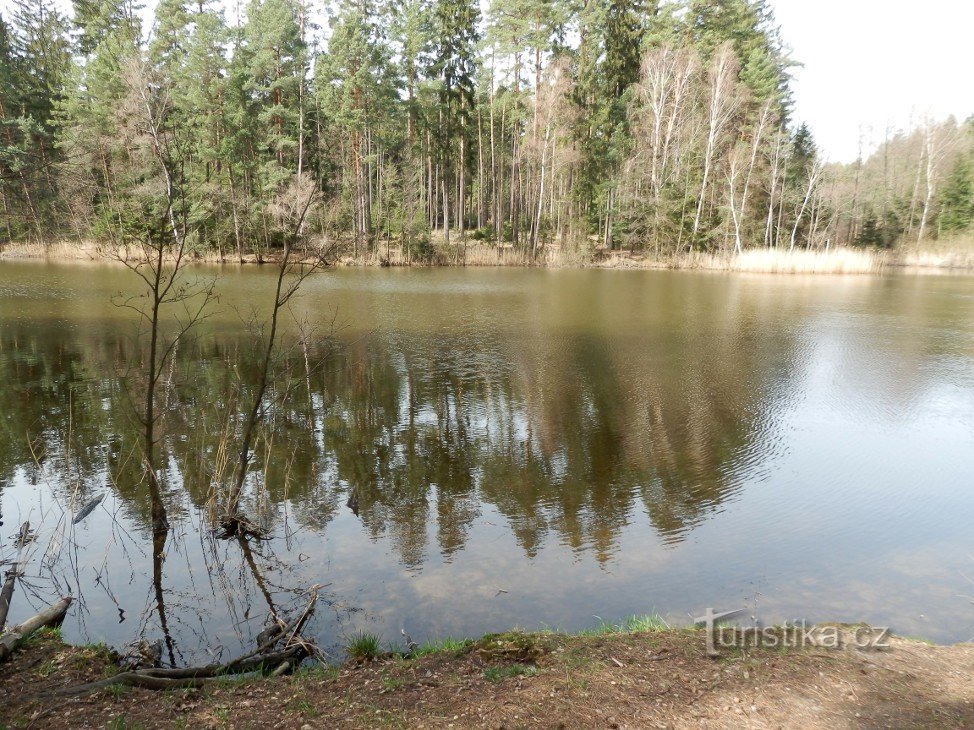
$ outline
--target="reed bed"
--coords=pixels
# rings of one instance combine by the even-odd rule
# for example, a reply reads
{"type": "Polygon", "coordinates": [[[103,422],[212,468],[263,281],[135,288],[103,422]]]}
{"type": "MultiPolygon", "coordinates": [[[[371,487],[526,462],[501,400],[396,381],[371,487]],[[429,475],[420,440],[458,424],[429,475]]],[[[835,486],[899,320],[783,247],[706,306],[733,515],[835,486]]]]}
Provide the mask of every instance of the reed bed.
{"type": "MultiPolygon", "coordinates": [[[[381,244],[368,253],[360,252],[356,257],[349,242],[343,242],[334,263],[340,266],[421,266],[526,267],[555,268],[667,269],[694,269],[735,272],[790,274],[865,274],[878,272],[889,266],[902,266],[932,271],[974,269],[974,235],[905,246],[891,252],[837,247],[829,249],[749,249],[740,254],[702,252],[698,251],[657,257],[648,252],[594,248],[590,245],[570,246],[549,245],[540,247],[534,258],[527,249],[506,244],[497,245],[468,239],[467,244],[456,242],[446,247],[440,237],[435,237],[425,256],[411,255],[397,244],[381,244]]],[[[70,261],[105,261],[106,257],[95,242],[56,241],[48,244],[30,243],[7,244],[0,248],[0,258],[41,258],[70,261]]],[[[236,251],[194,253],[195,261],[211,263],[238,263],[236,251]]],[[[255,263],[259,260],[252,252],[243,256],[243,263],[255,263]]],[[[274,252],[264,255],[264,261],[274,261],[274,252]]]]}
{"type": "Polygon", "coordinates": [[[948,269],[954,268],[969,269],[974,268],[974,235],[969,235],[932,242],[926,242],[905,252],[903,258],[903,263],[909,267],[948,269]]]}
{"type": "Polygon", "coordinates": [[[726,259],[726,270],[754,273],[826,274],[862,274],[873,273],[881,269],[887,263],[881,254],[845,248],[834,248],[829,250],[804,250],[758,249],[746,251],[726,259]]]}

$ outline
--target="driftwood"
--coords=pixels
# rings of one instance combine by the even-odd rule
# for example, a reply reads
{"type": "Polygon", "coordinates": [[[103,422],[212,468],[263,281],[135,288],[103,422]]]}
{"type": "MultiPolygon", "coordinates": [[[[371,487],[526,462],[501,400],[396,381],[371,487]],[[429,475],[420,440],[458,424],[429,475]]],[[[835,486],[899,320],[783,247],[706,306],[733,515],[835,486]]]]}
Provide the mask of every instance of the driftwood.
{"type": "Polygon", "coordinates": [[[17,536],[15,537],[14,544],[18,549],[22,549],[34,540],[33,534],[31,533],[29,521],[25,521],[18,532],[17,536]]]}
{"type": "Polygon", "coordinates": [[[45,626],[61,624],[68,609],[73,599],[69,596],[65,596],[26,621],[16,626],[0,637],[0,663],[7,660],[16,649],[35,631],[45,626]]]}
{"type": "Polygon", "coordinates": [[[77,524],[87,517],[104,498],[104,494],[99,494],[84,505],[76,514],[73,520],[73,524],[77,524]]]}
{"type": "Polygon", "coordinates": [[[30,529],[29,521],[25,521],[19,530],[17,538],[15,542],[18,548],[16,560],[12,566],[5,574],[5,578],[3,586],[0,590],[0,634],[2,634],[4,629],[16,581],[19,576],[19,566],[21,555],[23,549],[29,541],[30,529]]]}
{"type": "Polygon", "coordinates": [[[272,667],[276,673],[282,665],[291,667],[303,657],[304,649],[301,645],[286,650],[265,653],[249,659],[239,659],[223,664],[184,668],[168,668],[147,669],[124,672],[101,680],[59,689],[47,694],[62,696],[84,694],[111,686],[121,685],[156,690],[167,690],[196,688],[215,683],[224,683],[229,680],[240,680],[256,673],[263,673],[272,667]]]}

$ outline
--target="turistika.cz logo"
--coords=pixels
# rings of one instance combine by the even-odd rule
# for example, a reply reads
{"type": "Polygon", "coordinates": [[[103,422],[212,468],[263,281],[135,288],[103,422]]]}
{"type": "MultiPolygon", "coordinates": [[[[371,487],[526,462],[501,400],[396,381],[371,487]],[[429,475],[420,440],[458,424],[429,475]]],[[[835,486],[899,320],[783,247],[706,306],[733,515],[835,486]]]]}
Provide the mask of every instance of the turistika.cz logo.
{"type": "Polygon", "coordinates": [[[765,627],[758,626],[746,627],[720,624],[744,612],[743,608],[719,613],[708,607],[703,616],[694,619],[695,624],[705,626],[706,648],[708,656],[719,657],[721,649],[774,648],[793,648],[798,649],[811,646],[829,649],[839,649],[851,647],[861,650],[880,650],[889,648],[890,630],[886,627],[875,627],[862,624],[850,626],[834,625],[809,625],[803,620],[786,621],[781,626],[765,627]]]}

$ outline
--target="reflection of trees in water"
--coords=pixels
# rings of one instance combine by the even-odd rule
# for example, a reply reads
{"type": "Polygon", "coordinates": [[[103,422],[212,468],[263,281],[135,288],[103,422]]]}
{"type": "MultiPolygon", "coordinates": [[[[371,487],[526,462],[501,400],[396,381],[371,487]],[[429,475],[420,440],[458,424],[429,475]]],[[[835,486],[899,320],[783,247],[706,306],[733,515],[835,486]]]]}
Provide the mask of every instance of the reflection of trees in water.
{"type": "MultiPolygon", "coordinates": [[[[640,504],[664,538],[678,540],[734,489],[738,456],[752,447],[767,379],[781,376],[743,332],[734,336],[688,335],[683,340],[655,341],[651,335],[608,344],[593,333],[564,333],[556,340],[518,336],[488,349],[459,335],[394,344],[380,337],[351,342],[310,372],[300,349],[285,355],[255,454],[252,492],[269,527],[280,519],[287,504],[296,523],[323,528],[347,503],[372,536],[391,539],[405,565],[421,565],[431,540],[446,559],[464,546],[471,524],[486,504],[502,513],[526,555],[534,555],[550,534],[572,548],[607,560],[640,504]]],[[[42,444],[45,458],[70,458],[72,472],[95,482],[106,468],[112,485],[139,524],[150,525],[148,498],[134,454],[139,433],[118,377],[129,353],[109,334],[81,337],[53,328],[37,335],[5,330],[2,344],[0,405],[4,410],[0,479],[33,464],[25,434],[42,444]]],[[[163,391],[160,458],[170,518],[176,521],[190,504],[202,508],[225,475],[224,467],[257,376],[257,357],[246,339],[222,338],[185,345],[163,391]]]]}

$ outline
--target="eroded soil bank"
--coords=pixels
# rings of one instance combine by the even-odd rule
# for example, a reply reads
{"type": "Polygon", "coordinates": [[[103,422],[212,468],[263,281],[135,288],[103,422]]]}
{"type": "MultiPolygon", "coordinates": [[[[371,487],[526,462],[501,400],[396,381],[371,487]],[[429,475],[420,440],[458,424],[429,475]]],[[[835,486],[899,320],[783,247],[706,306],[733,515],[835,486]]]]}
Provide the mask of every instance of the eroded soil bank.
{"type": "Polygon", "coordinates": [[[894,637],[885,650],[827,649],[820,647],[724,650],[718,659],[706,656],[703,630],[666,630],[636,633],[589,636],[514,634],[492,637],[412,659],[390,656],[334,667],[316,666],[289,677],[229,683],[197,690],[163,692],[115,687],[82,697],[55,696],[51,691],[118,672],[107,649],[66,646],[52,633],[41,635],[0,670],[0,725],[12,727],[190,727],[198,728],[453,727],[802,727],[974,727],[974,644],[939,646],[894,637]]]}

